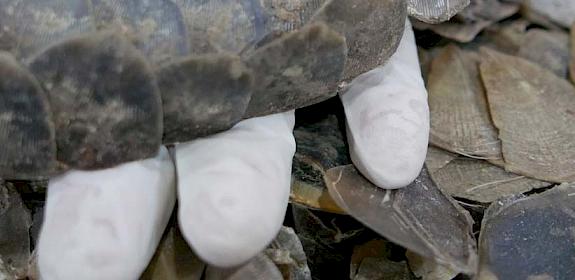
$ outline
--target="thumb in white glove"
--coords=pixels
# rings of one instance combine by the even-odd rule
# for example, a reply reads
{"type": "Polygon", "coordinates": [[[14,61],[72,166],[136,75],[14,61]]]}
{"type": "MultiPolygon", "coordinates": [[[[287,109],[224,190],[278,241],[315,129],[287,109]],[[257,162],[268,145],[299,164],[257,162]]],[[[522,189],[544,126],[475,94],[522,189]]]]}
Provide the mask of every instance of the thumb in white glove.
{"type": "Polygon", "coordinates": [[[427,94],[421,74],[414,35],[410,22],[406,19],[405,30],[399,46],[397,50],[383,67],[375,69],[356,78],[349,87],[340,97],[345,110],[351,158],[354,164],[368,179],[381,188],[392,189],[403,187],[409,184],[419,175],[425,159],[428,144],[429,126],[429,109],[427,103],[427,94]]]}
{"type": "Polygon", "coordinates": [[[292,157],[295,151],[295,142],[292,134],[295,113],[291,112],[244,120],[228,131],[180,145],[176,146],[176,162],[178,174],[179,223],[183,234],[200,258],[213,265],[227,267],[238,265],[246,262],[262,250],[277,234],[282,224],[289,199],[292,157]]]}

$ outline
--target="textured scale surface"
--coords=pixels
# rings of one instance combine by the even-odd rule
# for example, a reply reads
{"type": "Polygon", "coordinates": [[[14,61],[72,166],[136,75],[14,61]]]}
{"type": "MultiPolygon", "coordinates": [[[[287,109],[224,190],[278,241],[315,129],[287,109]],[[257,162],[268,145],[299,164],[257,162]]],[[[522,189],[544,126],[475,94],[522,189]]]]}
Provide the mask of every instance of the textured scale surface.
{"type": "Polygon", "coordinates": [[[575,115],[573,111],[575,107],[575,88],[567,81],[558,77],[551,72],[533,63],[521,58],[505,55],[489,49],[482,49],[482,61],[480,65],[481,75],[485,85],[491,114],[494,124],[498,128],[506,170],[537,179],[555,182],[569,182],[575,180],[575,170],[573,166],[575,159],[575,115]]]}
{"type": "MultiPolygon", "coordinates": [[[[151,157],[157,153],[160,145],[187,141],[228,129],[243,118],[266,115],[298,108],[322,101],[336,94],[338,85],[384,63],[396,49],[402,34],[407,7],[405,0],[251,0],[243,1],[221,0],[125,0],[0,0],[0,50],[13,57],[14,64],[3,58],[1,68],[11,75],[26,77],[21,86],[27,85],[29,98],[39,113],[34,125],[46,130],[47,134],[23,150],[6,140],[7,148],[19,151],[1,159],[0,178],[44,177],[69,169],[94,169],[110,167],[124,162],[151,157]],[[18,165],[32,160],[35,166],[26,169],[18,165]],[[43,94],[47,96],[47,101],[37,96],[43,94]]],[[[4,103],[7,112],[27,113],[11,103],[4,103]]],[[[4,86],[1,99],[9,101],[14,89],[4,86]]],[[[24,127],[20,127],[22,139],[33,138],[24,127]]],[[[5,128],[0,132],[3,139],[12,137],[5,128]]]]}
{"type": "Polygon", "coordinates": [[[190,54],[190,43],[193,43],[187,39],[185,22],[176,3],[170,0],[156,0],[152,1],[128,0],[119,1],[117,0],[90,0],[92,4],[93,14],[96,29],[115,29],[124,33],[128,38],[132,40],[135,46],[144,53],[151,64],[155,66],[167,63],[170,61],[176,60],[180,57],[190,54]]]}
{"type": "Polygon", "coordinates": [[[58,148],[58,161],[76,169],[104,168],[112,164],[155,156],[161,142],[162,123],[161,118],[161,103],[152,72],[141,54],[133,50],[133,45],[114,33],[102,32],[86,37],[81,37],[53,46],[32,60],[30,67],[32,71],[45,86],[54,116],[54,121],[57,133],[56,140],[58,148]]]}
{"type": "Polygon", "coordinates": [[[80,0],[29,0],[25,1],[11,0],[0,0],[0,38],[0,49],[11,52],[13,55],[21,60],[25,60],[30,57],[58,41],[73,36],[96,30],[90,10],[90,6],[88,1],[80,0]]]}
{"type": "Polygon", "coordinates": [[[165,142],[177,142],[182,139],[190,139],[208,135],[214,132],[229,129],[234,122],[241,118],[250,99],[250,90],[253,82],[251,73],[241,62],[237,56],[227,55],[207,55],[188,59],[178,63],[173,63],[163,68],[159,69],[157,74],[159,87],[163,95],[164,134],[163,138],[165,142]],[[212,77],[219,77],[217,80],[212,77]],[[211,94],[203,94],[207,92],[211,94]]]}
{"type": "Polygon", "coordinates": [[[299,32],[293,33],[254,52],[247,61],[248,66],[254,70],[254,75],[259,78],[255,86],[253,96],[246,113],[246,117],[252,117],[291,109],[285,105],[303,107],[321,101],[336,91],[339,78],[344,68],[346,51],[345,39],[321,23],[304,28],[299,32]],[[279,104],[274,100],[286,100],[284,104],[279,104]],[[308,56],[307,53],[317,53],[317,56],[308,56]]]}
{"type": "Polygon", "coordinates": [[[484,203],[490,203],[496,200],[507,196],[519,194],[527,192],[533,189],[545,187],[549,186],[551,183],[530,178],[507,172],[503,168],[489,163],[483,160],[474,159],[456,155],[434,147],[429,147],[426,162],[431,177],[441,190],[452,196],[463,198],[484,203]],[[429,166],[435,167],[433,170],[429,166]],[[437,166],[436,163],[442,163],[437,166]]]}
{"type": "Polygon", "coordinates": [[[439,23],[448,20],[466,7],[470,4],[470,0],[441,0],[437,1],[421,0],[408,0],[408,11],[409,15],[414,17],[422,21],[429,23],[439,23]]]}
{"type": "Polygon", "coordinates": [[[10,79],[0,79],[0,144],[0,177],[7,179],[18,177],[33,177],[42,174],[47,169],[52,169],[56,153],[56,148],[54,140],[54,126],[51,120],[51,116],[47,99],[37,80],[9,54],[0,51],[0,77],[10,77],[10,79]]]}
{"type": "Polygon", "coordinates": [[[479,75],[478,60],[474,53],[465,52],[454,45],[449,45],[433,60],[428,80],[429,103],[431,116],[431,124],[430,143],[456,153],[491,159],[501,159],[501,147],[497,131],[491,122],[485,92],[479,75]]]}
{"type": "Polygon", "coordinates": [[[450,197],[445,195],[430,178],[428,171],[424,168],[416,180],[407,187],[396,190],[385,190],[376,187],[358,172],[353,165],[333,167],[326,172],[327,187],[334,200],[348,213],[387,239],[427,258],[431,258],[442,264],[448,264],[455,270],[469,273],[474,271],[477,263],[475,241],[471,232],[472,219],[467,212],[461,212],[459,206],[450,197]]]}
{"type": "Polygon", "coordinates": [[[407,3],[402,0],[331,0],[326,3],[311,20],[314,21],[322,21],[339,33],[345,36],[348,49],[347,60],[343,74],[343,80],[349,81],[357,76],[384,64],[395,51],[403,34],[396,30],[403,30],[407,13],[407,3]]]}

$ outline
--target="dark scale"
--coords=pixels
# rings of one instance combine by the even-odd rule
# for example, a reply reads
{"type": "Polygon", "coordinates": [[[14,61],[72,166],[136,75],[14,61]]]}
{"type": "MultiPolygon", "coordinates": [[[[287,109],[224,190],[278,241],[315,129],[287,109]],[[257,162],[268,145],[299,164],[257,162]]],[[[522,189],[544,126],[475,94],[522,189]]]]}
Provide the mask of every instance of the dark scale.
{"type": "Polygon", "coordinates": [[[53,112],[58,150],[57,160],[72,168],[89,169],[109,167],[123,162],[147,158],[155,155],[160,146],[162,127],[161,100],[153,74],[144,57],[124,38],[114,33],[100,32],[70,40],[55,46],[42,53],[32,61],[30,68],[46,88],[53,112]]]}
{"type": "Polygon", "coordinates": [[[47,175],[52,171],[56,152],[56,146],[54,136],[54,125],[51,120],[51,115],[48,101],[37,80],[8,53],[0,51],[0,158],[0,177],[6,179],[18,178],[33,179],[47,175]]]}
{"type": "Polygon", "coordinates": [[[251,71],[243,65],[237,56],[229,55],[212,55],[191,58],[160,69],[157,74],[159,86],[162,93],[164,121],[164,143],[182,142],[199,137],[209,135],[215,132],[226,130],[241,119],[250,99],[252,80],[251,71]]]}

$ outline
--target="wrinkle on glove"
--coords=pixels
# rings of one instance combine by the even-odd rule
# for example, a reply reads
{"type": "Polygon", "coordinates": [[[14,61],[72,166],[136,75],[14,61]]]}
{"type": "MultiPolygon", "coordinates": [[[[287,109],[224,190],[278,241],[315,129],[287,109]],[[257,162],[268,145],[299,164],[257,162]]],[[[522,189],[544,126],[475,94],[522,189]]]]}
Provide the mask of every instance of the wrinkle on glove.
{"type": "Polygon", "coordinates": [[[411,25],[407,19],[404,32],[399,46],[396,52],[383,67],[377,68],[356,78],[345,92],[339,95],[345,110],[347,125],[347,132],[351,158],[356,167],[371,181],[379,187],[387,189],[394,189],[403,187],[411,183],[419,174],[424,162],[427,149],[429,129],[429,110],[427,102],[427,93],[420,70],[415,40],[411,25]]]}
{"type": "Polygon", "coordinates": [[[178,178],[179,222],[183,235],[199,257],[209,264],[220,267],[230,267],[239,265],[248,261],[262,250],[275,238],[283,222],[289,198],[292,160],[295,150],[295,141],[292,133],[295,121],[294,111],[244,120],[229,130],[221,133],[176,146],[176,162],[178,178]]]}
{"type": "Polygon", "coordinates": [[[49,181],[43,225],[38,246],[38,261],[39,271],[42,279],[137,279],[144,270],[154,253],[175,204],[175,168],[166,148],[162,147],[157,157],[123,164],[113,168],[95,171],[70,171],[49,181]]]}

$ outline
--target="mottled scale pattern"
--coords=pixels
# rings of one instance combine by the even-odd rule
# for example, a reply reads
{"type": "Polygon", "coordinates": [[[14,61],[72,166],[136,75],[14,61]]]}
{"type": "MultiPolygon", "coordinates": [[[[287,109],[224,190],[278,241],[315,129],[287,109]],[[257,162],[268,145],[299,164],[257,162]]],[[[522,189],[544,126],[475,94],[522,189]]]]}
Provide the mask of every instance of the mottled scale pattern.
{"type": "Polygon", "coordinates": [[[297,30],[307,23],[313,14],[326,0],[247,0],[243,1],[229,0],[213,0],[207,1],[185,0],[173,0],[179,7],[188,31],[188,37],[191,53],[196,54],[220,52],[224,51],[234,53],[244,52],[251,47],[279,36],[286,32],[297,30]]]}
{"type": "Polygon", "coordinates": [[[126,35],[135,45],[139,49],[146,55],[148,60],[154,65],[161,65],[177,59],[190,53],[190,42],[187,38],[187,29],[180,8],[171,0],[124,0],[120,1],[116,0],[91,0],[95,23],[98,29],[113,29],[126,35]]]}
{"type": "Polygon", "coordinates": [[[182,15],[188,31],[188,39],[191,50],[191,53],[200,54],[219,52],[239,53],[243,49],[249,44],[256,41],[258,37],[263,37],[266,33],[266,28],[265,24],[266,16],[263,12],[260,5],[256,5],[255,1],[244,1],[222,0],[205,1],[185,0],[176,0],[175,2],[180,6],[182,15]]]}
{"type": "Polygon", "coordinates": [[[188,140],[228,129],[241,118],[249,102],[250,92],[253,82],[251,71],[243,65],[238,56],[218,54],[193,57],[167,66],[157,70],[158,83],[163,99],[164,133],[163,138],[165,143],[171,143],[184,142],[188,140]]]}
{"type": "Polygon", "coordinates": [[[83,0],[28,0],[24,1],[14,0],[0,0],[0,44],[0,50],[5,50],[10,52],[18,58],[25,59],[47,47],[53,43],[63,38],[92,31],[94,31],[93,18],[90,9],[90,2],[83,0]]]}
{"type": "MultiPolygon", "coordinates": [[[[13,57],[18,67],[8,67],[12,73],[29,73],[29,83],[35,83],[47,99],[39,126],[51,129],[52,160],[38,158],[36,170],[26,170],[17,166],[18,162],[33,159],[6,159],[2,178],[50,176],[69,169],[97,169],[154,156],[161,145],[188,141],[228,129],[242,119],[290,110],[322,101],[337,94],[338,86],[360,74],[384,63],[396,49],[402,34],[407,7],[404,0],[248,0],[244,1],[222,0],[0,0],[0,50],[13,57]],[[22,174],[11,171],[20,168],[22,174]]],[[[25,157],[40,150],[21,152],[25,157]]],[[[4,111],[21,111],[14,107],[4,111]]]]}
{"type": "Polygon", "coordinates": [[[54,124],[51,119],[51,113],[47,98],[38,81],[8,53],[0,51],[0,90],[0,177],[5,179],[20,178],[35,179],[36,176],[42,176],[45,172],[53,169],[56,152],[54,124]]]}
{"type": "Polygon", "coordinates": [[[347,50],[345,46],[345,39],[322,23],[318,23],[305,27],[301,30],[290,34],[256,51],[248,58],[247,63],[254,72],[254,76],[259,78],[255,86],[253,96],[246,113],[246,117],[260,116],[276,112],[285,111],[290,109],[287,105],[297,104],[296,107],[302,107],[319,102],[336,92],[338,82],[345,65],[345,55],[347,50]],[[284,104],[279,104],[274,100],[286,100],[284,104]],[[307,53],[316,53],[316,56],[308,56],[307,53]]]}
{"type": "Polygon", "coordinates": [[[29,68],[45,86],[52,111],[57,134],[58,161],[72,168],[85,169],[102,168],[120,163],[155,156],[161,143],[162,124],[161,119],[161,100],[151,69],[142,55],[124,38],[114,33],[105,31],[86,37],[81,37],[53,46],[33,59],[29,68]]]}
{"type": "Polygon", "coordinates": [[[329,0],[311,0],[301,1],[303,0],[296,1],[274,0],[260,0],[263,4],[264,9],[271,15],[271,22],[272,30],[280,30],[287,31],[296,30],[300,28],[309,21],[325,3],[329,2],[329,0]]]}
{"type": "Polygon", "coordinates": [[[350,81],[357,76],[384,64],[395,51],[398,46],[403,33],[396,30],[403,30],[407,13],[407,3],[403,0],[331,0],[323,6],[312,19],[312,22],[323,21],[331,28],[345,37],[348,49],[347,60],[343,74],[343,81],[350,81]]]}

